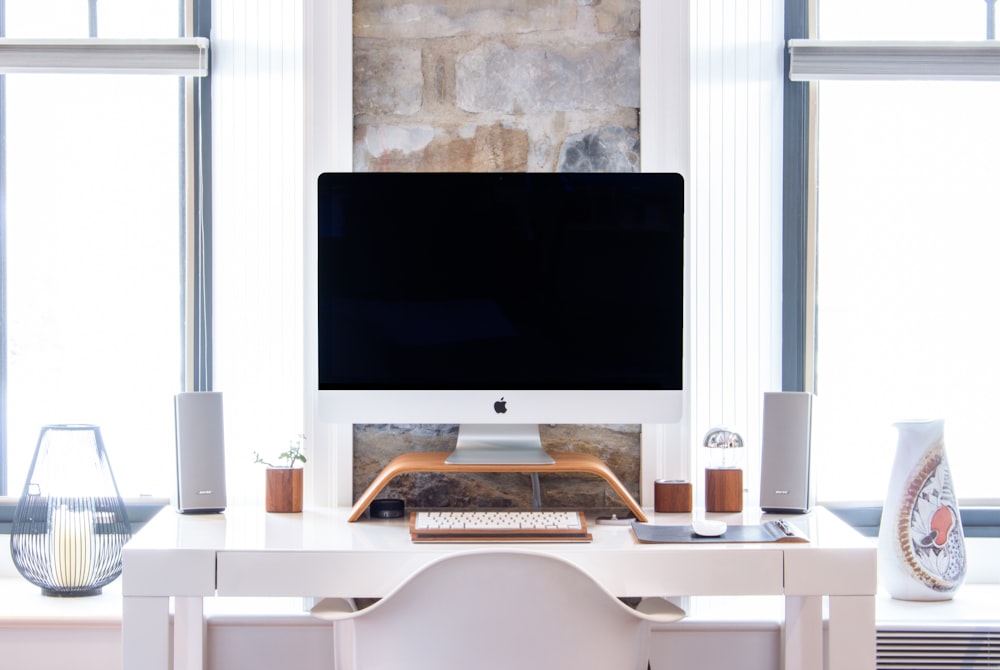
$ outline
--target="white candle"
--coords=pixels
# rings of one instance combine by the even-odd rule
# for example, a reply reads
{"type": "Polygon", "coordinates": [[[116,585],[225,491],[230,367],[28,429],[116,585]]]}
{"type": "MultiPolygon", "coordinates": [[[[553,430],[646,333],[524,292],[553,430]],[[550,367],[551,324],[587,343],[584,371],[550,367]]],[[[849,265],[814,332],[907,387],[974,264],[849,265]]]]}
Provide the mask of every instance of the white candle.
{"type": "Polygon", "coordinates": [[[51,511],[50,537],[53,561],[52,576],[55,588],[66,588],[86,586],[91,583],[92,573],[92,557],[94,533],[93,526],[94,522],[93,513],[89,510],[71,510],[64,505],[51,511]]]}

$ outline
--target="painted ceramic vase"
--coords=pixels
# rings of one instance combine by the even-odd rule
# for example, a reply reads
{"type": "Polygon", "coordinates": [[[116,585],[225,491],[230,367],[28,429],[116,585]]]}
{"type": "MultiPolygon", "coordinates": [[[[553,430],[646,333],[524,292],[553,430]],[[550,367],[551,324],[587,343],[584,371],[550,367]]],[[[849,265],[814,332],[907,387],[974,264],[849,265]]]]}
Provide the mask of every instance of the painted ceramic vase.
{"type": "Polygon", "coordinates": [[[904,600],[949,600],[964,580],[967,568],[964,535],[950,470],[944,448],[944,422],[940,420],[897,422],[898,443],[880,526],[878,556],[879,578],[882,585],[893,598],[904,600]]]}

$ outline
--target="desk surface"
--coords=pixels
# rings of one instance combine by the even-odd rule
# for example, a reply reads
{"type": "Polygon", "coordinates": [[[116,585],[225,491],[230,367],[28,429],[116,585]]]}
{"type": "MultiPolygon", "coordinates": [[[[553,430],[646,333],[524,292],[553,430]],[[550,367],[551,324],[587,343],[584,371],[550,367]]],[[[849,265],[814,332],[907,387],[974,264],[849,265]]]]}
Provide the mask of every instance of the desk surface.
{"type": "MultiPolygon", "coordinates": [[[[181,595],[384,596],[421,566],[448,553],[482,550],[527,549],[559,555],[581,566],[618,596],[721,594],[732,595],[806,593],[858,595],[875,593],[875,549],[859,534],[823,508],[805,515],[784,517],[801,528],[811,541],[802,545],[750,544],[639,544],[628,527],[588,523],[594,539],[588,544],[416,544],[410,541],[407,519],[347,521],[350,509],[311,509],[299,514],[269,514],[255,508],[232,508],[218,515],[182,515],[166,508],[125,546],[123,592],[127,595],[176,595],[183,584],[181,595]],[[214,584],[205,577],[218,574],[214,584]]],[[[747,511],[739,515],[711,515],[731,523],[757,523],[772,516],[747,511]]],[[[690,514],[653,514],[651,523],[688,524],[690,514]]]]}

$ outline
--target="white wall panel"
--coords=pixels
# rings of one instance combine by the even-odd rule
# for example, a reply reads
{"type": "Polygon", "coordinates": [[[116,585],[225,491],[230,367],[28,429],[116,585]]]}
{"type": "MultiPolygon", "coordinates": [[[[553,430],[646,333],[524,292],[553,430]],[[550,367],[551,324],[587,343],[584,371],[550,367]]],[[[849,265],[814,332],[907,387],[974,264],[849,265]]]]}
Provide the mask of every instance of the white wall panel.
{"type": "MultiPolygon", "coordinates": [[[[742,434],[748,446],[745,484],[751,494],[747,504],[755,504],[758,486],[762,395],[765,390],[780,390],[781,130],[783,63],[783,2],[779,0],[701,0],[691,3],[692,78],[690,219],[691,307],[692,414],[691,431],[696,445],[710,427],[727,424],[742,434]]],[[[696,458],[695,482],[700,488],[705,457],[700,452],[696,458]]]]}
{"type": "Polygon", "coordinates": [[[304,431],[303,408],[303,207],[304,97],[302,0],[218,0],[213,3],[213,171],[215,390],[223,391],[230,504],[261,503],[263,496],[263,466],[251,465],[253,450],[272,459],[287,448],[289,440],[304,431]]]}

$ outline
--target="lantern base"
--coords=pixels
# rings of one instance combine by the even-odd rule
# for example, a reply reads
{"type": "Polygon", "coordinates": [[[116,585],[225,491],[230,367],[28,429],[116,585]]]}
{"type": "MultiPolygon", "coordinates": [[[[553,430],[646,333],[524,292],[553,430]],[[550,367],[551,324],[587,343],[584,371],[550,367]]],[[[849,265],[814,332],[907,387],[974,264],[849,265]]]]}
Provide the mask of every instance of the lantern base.
{"type": "Polygon", "coordinates": [[[102,587],[87,589],[62,590],[42,587],[41,590],[43,596],[68,598],[96,596],[102,594],[102,587]]]}

